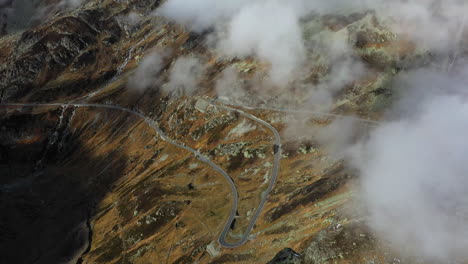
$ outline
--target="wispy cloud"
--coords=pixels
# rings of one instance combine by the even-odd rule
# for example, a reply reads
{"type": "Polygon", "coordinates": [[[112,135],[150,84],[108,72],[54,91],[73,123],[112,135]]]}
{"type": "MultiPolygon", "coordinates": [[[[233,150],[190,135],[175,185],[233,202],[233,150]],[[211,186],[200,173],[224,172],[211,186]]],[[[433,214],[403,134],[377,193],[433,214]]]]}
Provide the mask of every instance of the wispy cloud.
{"type": "Polygon", "coordinates": [[[173,63],[170,69],[169,76],[169,81],[163,85],[163,90],[167,92],[175,92],[180,94],[189,95],[193,95],[197,91],[199,82],[205,71],[205,67],[203,63],[197,58],[193,57],[180,57],[173,63]]]}
{"type": "Polygon", "coordinates": [[[129,79],[127,85],[129,88],[135,91],[142,92],[149,88],[153,85],[156,85],[159,77],[160,71],[162,70],[165,54],[166,53],[160,52],[152,52],[144,57],[134,73],[129,79]]]}

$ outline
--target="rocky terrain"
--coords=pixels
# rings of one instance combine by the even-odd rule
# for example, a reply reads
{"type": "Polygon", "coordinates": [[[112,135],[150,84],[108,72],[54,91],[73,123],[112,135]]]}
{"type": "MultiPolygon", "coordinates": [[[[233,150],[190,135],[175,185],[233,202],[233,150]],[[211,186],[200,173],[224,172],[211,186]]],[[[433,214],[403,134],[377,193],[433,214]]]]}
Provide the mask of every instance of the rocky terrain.
{"type": "Polygon", "coordinates": [[[288,85],[289,93],[277,88],[258,93],[255,88],[268,73],[269,65],[254,57],[225,57],[209,45],[206,32],[194,32],[155,12],[165,1],[129,0],[88,0],[75,6],[71,1],[54,1],[34,2],[20,17],[7,9],[21,1],[0,2],[4,24],[0,41],[0,207],[0,263],[317,263],[428,263],[421,259],[396,252],[388,242],[380,240],[367,225],[366,209],[360,205],[358,191],[359,173],[330,151],[330,146],[314,137],[310,131],[323,131],[342,115],[354,115],[361,136],[377,125],[397,94],[392,88],[393,78],[400,73],[431,64],[438,55],[418,48],[410,39],[396,34],[382,24],[374,12],[366,11],[342,15],[312,15],[301,20],[305,46],[312,47],[326,36],[345,39],[352,47],[354,59],[360,60],[368,70],[355,80],[344,83],[342,89],[333,94],[333,104],[324,115],[312,111],[296,113],[283,110],[306,105],[307,84],[324,81],[330,72],[325,55],[312,48],[307,51],[307,70],[288,85]],[[178,59],[189,56],[204,66],[193,93],[168,88],[171,84],[171,70],[178,59]],[[244,89],[246,93],[220,93],[216,87],[225,69],[233,69],[238,77],[232,85],[244,89]],[[138,71],[155,52],[163,52],[159,62],[147,85],[138,71]],[[202,160],[207,157],[229,175],[237,190],[238,200],[234,222],[228,223],[234,201],[229,181],[208,163],[202,160]],[[224,226],[229,225],[226,242],[237,243],[247,231],[252,219],[256,221],[244,244],[228,248],[218,242],[224,226]],[[249,114],[270,124],[281,136],[281,146],[274,145],[275,135],[269,127],[241,113],[249,114]],[[290,124],[294,119],[309,131],[291,131],[290,124]],[[280,156],[278,176],[274,175],[275,155],[280,156]],[[27,13],[40,10],[46,13],[40,19],[27,13]],[[166,140],[164,136],[195,151],[191,152],[166,140]],[[264,199],[265,203],[256,220],[255,214],[264,199]],[[129,111],[104,107],[117,106],[129,111]],[[134,89],[141,84],[145,89],[134,89]],[[270,183],[274,188],[268,193],[270,183]]]}

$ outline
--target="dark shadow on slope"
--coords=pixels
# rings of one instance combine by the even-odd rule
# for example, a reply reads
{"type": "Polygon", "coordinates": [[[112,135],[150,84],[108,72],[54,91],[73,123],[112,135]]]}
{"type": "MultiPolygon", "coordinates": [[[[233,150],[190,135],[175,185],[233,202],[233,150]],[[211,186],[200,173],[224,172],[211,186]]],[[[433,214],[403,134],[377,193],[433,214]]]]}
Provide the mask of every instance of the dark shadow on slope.
{"type": "Polygon", "coordinates": [[[22,113],[6,117],[4,109],[0,109],[0,178],[0,211],[0,263],[35,263],[42,264],[73,262],[79,261],[80,254],[89,249],[90,229],[90,219],[93,215],[93,208],[110,190],[117,179],[122,176],[127,157],[121,152],[108,153],[104,156],[97,156],[85,147],[78,135],[66,132],[66,124],[69,120],[70,110],[66,110],[60,127],[58,121],[61,109],[40,113],[22,113]],[[52,131],[58,132],[55,137],[52,131]]]}
{"type": "Polygon", "coordinates": [[[287,202],[283,203],[279,206],[271,209],[265,213],[265,219],[270,222],[276,221],[281,217],[289,214],[297,208],[301,206],[306,206],[312,203],[314,203],[324,198],[346,184],[353,175],[348,172],[344,167],[342,163],[338,163],[332,168],[325,171],[321,178],[309,185],[303,187],[290,194],[287,202]]]}

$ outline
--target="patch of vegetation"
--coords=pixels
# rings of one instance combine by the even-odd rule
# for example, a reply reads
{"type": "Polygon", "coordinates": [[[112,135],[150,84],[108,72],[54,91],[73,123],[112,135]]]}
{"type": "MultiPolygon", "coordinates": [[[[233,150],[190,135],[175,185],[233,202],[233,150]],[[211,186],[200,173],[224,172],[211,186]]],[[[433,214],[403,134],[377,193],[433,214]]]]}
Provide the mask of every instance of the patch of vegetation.
{"type": "Polygon", "coordinates": [[[294,230],[298,230],[296,229],[298,228],[290,225],[283,225],[279,227],[271,230],[266,231],[265,234],[268,235],[273,235],[282,234],[290,232],[294,230]]]}
{"type": "Polygon", "coordinates": [[[129,246],[131,246],[148,237],[156,233],[165,225],[175,218],[180,212],[184,204],[183,202],[174,201],[170,201],[163,204],[152,213],[142,217],[138,220],[138,224],[129,229],[126,235],[126,241],[129,246]]]}
{"type": "Polygon", "coordinates": [[[106,243],[103,244],[103,246],[96,249],[89,254],[95,255],[99,255],[99,256],[96,260],[97,262],[102,263],[108,263],[115,259],[115,258],[119,257],[123,250],[122,245],[122,240],[117,236],[114,237],[109,239],[108,239],[106,243]]]}
{"type": "Polygon", "coordinates": [[[323,198],[328,194],[338,189],[338,188],[346,183],[348,178],[350,177],[342,165],[338,165],[324,172],[324,176],[320,179],[311,184],[304,187],[296,191],[290,195],[290,200],[286,203],[284,203],[277,207],[270,210],[266,213],[266,219],[271,222],[276,220],[283,216],[288,214],[298,207],[312,203],[313,203],[323,198]]]}

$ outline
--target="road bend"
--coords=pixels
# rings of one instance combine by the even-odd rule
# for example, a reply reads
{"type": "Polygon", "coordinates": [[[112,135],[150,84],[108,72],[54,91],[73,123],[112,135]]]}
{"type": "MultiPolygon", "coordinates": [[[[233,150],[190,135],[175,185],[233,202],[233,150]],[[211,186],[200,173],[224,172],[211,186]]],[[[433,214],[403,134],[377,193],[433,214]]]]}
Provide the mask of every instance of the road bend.
{"type": "Polygon", "coordinates": [[[254,121],[266,127],[273,133],[274,137],[273,147],[274,157],[274,161],[271,175],[270,180],[268,186],[266,190],[262,191],[261,196],[261,200],[252,217],[247,227],[240,240],[236,242],[231,243],[226,241],[226,237],[229,231],[230,227],[235,215],[231,215],[225,225],[220,235],[218,240],[219,244],[225,247],[230,248],[234,248],[239,246],[245,243],[249,238],[249,236],[264,207],[270,193],[274,187],[276,183],[277,178],[279,171],[281,155],[281,140],[279,132],[271,125],[267,122],[253,115],[238,109],[232,108],[226,105],[219,101],[211,100],[209,103],[214,106],[218,107],[223,108],[229,111],[234,111],[245,117],[254,121]]]}

